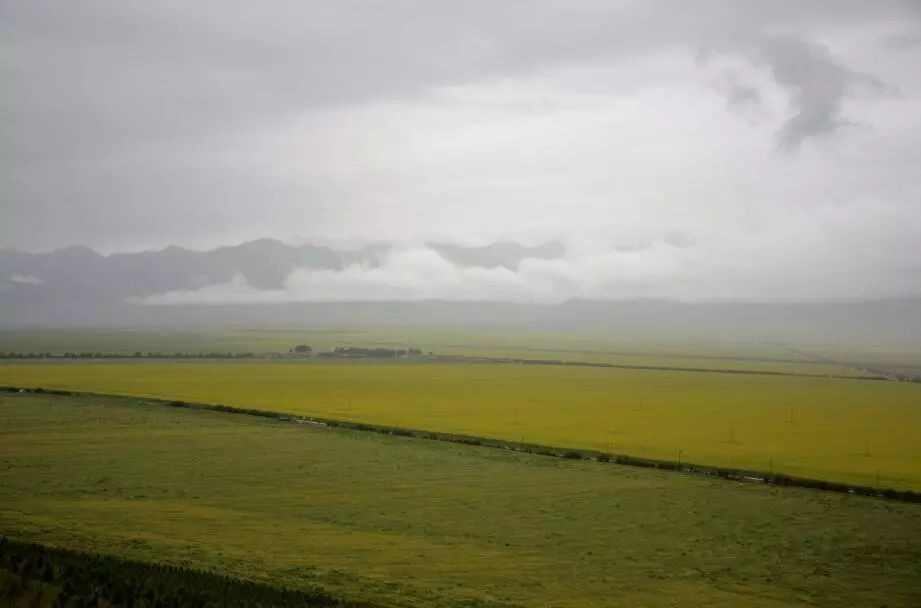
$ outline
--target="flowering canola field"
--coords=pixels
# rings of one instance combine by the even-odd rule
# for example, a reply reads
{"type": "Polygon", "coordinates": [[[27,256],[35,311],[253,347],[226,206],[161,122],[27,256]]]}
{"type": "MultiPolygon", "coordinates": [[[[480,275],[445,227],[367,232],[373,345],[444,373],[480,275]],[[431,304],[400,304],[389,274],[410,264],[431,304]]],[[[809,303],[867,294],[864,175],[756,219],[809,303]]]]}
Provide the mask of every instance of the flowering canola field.
{"type": "Polygon", "coordinates": [[[0,364],[0,385],[40,387],[216,403],[379,424],[460,433],[559,446],[589,448],[643,457],[752,469],[868,485],[921,490],[921,384],[808,377],[493,364],[381,362],[244,362],[119,362],[0,364]]]}

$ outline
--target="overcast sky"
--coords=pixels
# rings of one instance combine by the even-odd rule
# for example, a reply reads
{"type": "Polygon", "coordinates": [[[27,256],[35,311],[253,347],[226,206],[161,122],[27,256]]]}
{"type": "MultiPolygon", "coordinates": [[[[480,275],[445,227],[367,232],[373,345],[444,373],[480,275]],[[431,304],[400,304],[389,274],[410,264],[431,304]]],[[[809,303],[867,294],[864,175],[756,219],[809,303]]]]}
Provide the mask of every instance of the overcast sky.
{"type": "MultiPolygon", "coordinates": [[[[358,243],[383,240],[402,244],[383,268],[329,276],[294,274],[285,298],[326,290],[347,297],[387,293],[442,297],[472,294],[543,299],[566,296],[673,295],[683,297],[872,297],[921,293],[921,2],[851,1],[465,1],[91,1],[0,0],[0,246],[39,251],[79,243],[107,252],[180,245],[203,248],[268,236],[292,242],[358,243]],[[556,239],[567,247],[562,261],[526,261],[519,270],[472,276],[419,245],[427,240],[483,245],[503,238],[531,245],[556,239]]],[[[251,297],[247,286],[236,283],[210,294],[218,299],[251,297]]]]}

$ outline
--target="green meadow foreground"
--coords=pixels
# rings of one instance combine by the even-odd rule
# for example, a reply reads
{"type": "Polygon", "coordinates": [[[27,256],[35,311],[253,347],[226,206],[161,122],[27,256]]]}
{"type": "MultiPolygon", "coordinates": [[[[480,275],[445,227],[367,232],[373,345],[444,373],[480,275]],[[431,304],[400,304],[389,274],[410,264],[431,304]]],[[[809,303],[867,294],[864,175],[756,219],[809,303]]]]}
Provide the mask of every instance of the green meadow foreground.
{"type": "Polygon", "coordinates": [[[636,456],[765,471],[874,486],[921,490],[921,384],[807,377],[492,364],[461,364],[390,362],[247,362],[200,362],[12,363],[0,365],[0,385],[39,387],[173,399],[256,408],[338,419],[465,434],[558,446],[588,448],[636,456]]]}
{"type": "Polygon", "coordinates": [[[542,457],[500,450],[294,424],[249,416],[167,407],[136,399],[6,394],[0,400],[0,534],[56,546],[117,554],[128,558],[218,570],[246,578],[301,588],[319,586],[342,595],[384,605],[491,606],[918,606],[921,602],[921,508],[917,505],[813,491],[745,484],[607,464],[542,457]]]}

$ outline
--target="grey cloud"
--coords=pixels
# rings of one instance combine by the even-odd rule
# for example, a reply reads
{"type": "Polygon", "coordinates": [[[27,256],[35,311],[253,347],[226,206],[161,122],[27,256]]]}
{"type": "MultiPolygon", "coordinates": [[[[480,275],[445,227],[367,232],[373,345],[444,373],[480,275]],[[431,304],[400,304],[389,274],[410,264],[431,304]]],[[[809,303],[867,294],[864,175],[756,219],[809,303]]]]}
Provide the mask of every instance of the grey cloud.
{"type": "MultiPolygon", "coordinates": [[[[454,243],[559,241],[579,245],[592,230],[595,241],[635,249],[628,257],[698,251],[747,230],[764,231],[765,248],[783,239],[790,221],[828,191],[838,204],[872,201],[893,205],[898,219],[918,214],[912,174],[919,136],[911,38],[921,21],[918,2],[848,0],[806,3],[716,0],[685,2],[536,1],[246,2],[0,1],[0,168],[0,245],[35,250],[82,242],[104,250],[158,248],[173,242],[197,248],[265,236],[454,243]],[[733,58],[735,74],[725,90],[730,105],[759,107],[759,120],[745,122],[708,89],[693,54],[706,49],[733,58]],[[841,154],[834,159],[813,148],[778,161],[763,153],[775,138],[786,150],[836,132],[851,121],[872,123],[872,129],[841,138],[841,154]],[[882,52],[886,81],[907,87],[901,100],[862,99],[857,92],[880,86],[870,52],[882,52]],[[698,245],[682,248],[660,237],[663,225],[695,235],[698,245]],[[872,50],[837,35],[865,31],[873,35],[872,50]],[[506,111],[508,98],[542,112],[506,111]],[[888,47],[877,41],[898,32],[904,37],[888,47]]],[[[529,264],[520,253],[500,258],[496,268],[519,270],[529,264]]],[[[258,286],[277,290],[282,280],[276,272],[258,286]]],[[[903,263],[895,253],[879,265],[903,263]]]]}
{"type": "Polygon", "coordinates": [[[246,129],[309,106],[347,103],[417,94],[434,85],[464,82],[584,60],[610,60],[671,47],[739,44],[756,36],[760,29],[825,19],[838,22],[901,14],[899,3],[880,2],[872,10],[850,2],[837,3],[834,12],[811,6],[797,8],[769,7],[759,2],[704,2],[691,12],[669,2],[630,3],[586,2],[563,6],[555,2],[378,3],[356,2],[319,3],[279,2],[263,4],[215,2],[139,4],[100,0],[63,4],[38,0],[26,3],[7,3],[2,6],[3,77],[18,93],[5,104],[21,151],[74,157],[100,146],[117,151],[139,139],[185,138],[206,132],[246,129]],[[46,137],[22,137],[15,124],[51,138],[57,145],[48,147],[46,137]]]}
{"type": "Polygon", "coordinates": [[[751,104],[758,105],[761,101],[761,95],[759,91],[756,87],[744,84],[736,80],[732,80],[728,86],[727,95],[727,99],[730,106],[745,106],[751,104]]]}
{"type": "Polygon", "coordinates": [[[44,283],[42,279],[33,275],[26,275],[14,273],[9,276],[9,282],[11,283],[25,285],[40,285],[44,283]]]}
{"type": "Polygon", "coordinates": [[[630,253],[646,251],[652,247],[654,243],[651,239],[638,238],[626,240],[622,239],[613,244],[613,251],[620,253],[630,253]]]}
{"type": "Polygon", "coordinates": [[[692,235],[678,231],[673,231],[666,234],[664,238],[664,242],[672,247],[681,248],[687,248],[695,245],[696,241],[692,235]]]}
{"type": "Polygon", "coordinates": [[[551,242],[531,247],[525,246],[512,242],[497,242],[477,247],[471,247],[442,243],[427,243],[427,246],[449,261],[462,266],[476,266],[486,268],[493,268],[502,267],[513,270],[517,269],[523,260],[530,259],[540,259],[549,260],[561,258],[565,253],[565,248],[561,243],[551,242]]]}
{"type": "Polygon", "coordinates": [[[778,135],[779,144],[786,149],[796,149],[806,138],[827,135],[850,123],[841,114],[841,105],[848,92],[860,85],[880,89],[884,88],[884,84],[872,76],[852,71],[841,65],[824,45],[809,42],[793,36],[769,37],[759,44],[758,50],[761,57],[769,66],[776,81],[789,89],[794,115],[786,121],[778,135]]]}
{"type": "Polygon", "coordinates": [[[881,39],[881,44],[884,48],[905,51],[911,50],[921,45],[921,31],[911,31],[888,35],[881,39]]]}
{"type": "MultiPolygon", "coordinates": [[[[389,251],[376,266],[358,263],[340,268],[296,268],[279,288],[263,289],[253,286],[239,273],[226,281],[192,289],[176,289],[132,299],[133,303],[147,305],[204,305],[315,302],[470,301],[558,303],[573,299],[621,300],[636,297],[679,298],[693,300],[719,299],[786,300],[815,300],[847,298],[854,288],[854,273],[863,273],[874,266],[871,260],[827,259],[814,242],[804,245],[816,249],[814,262],[794,269],[787,266],[784,251],[759,252],[756,247],[732,252],[709,248],[700,252],[683,245],[668,244],[630,251],[590,251],[555,259],[525,258],[515,270],[501,265],[489,267],[451,262],[428,247],[398,247],[389,251]],[[754,276],[750,267],[757,262],[760,276],[754,276]]],[[[903,268],[861,286],[871,286],[878,298],[921,294],[903,268]]]]}

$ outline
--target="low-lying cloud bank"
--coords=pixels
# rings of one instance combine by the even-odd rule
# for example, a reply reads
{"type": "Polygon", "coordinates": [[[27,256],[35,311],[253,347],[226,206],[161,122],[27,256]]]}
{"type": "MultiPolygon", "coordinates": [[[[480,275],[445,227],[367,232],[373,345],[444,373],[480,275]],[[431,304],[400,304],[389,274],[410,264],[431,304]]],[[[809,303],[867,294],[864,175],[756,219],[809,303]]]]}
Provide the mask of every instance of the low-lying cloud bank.
{"type": "Polygon", "coordinates": [[[523,302],[553,304],[576,298],[608,300],[659,297],[692,300],[734,299],[741,300],[796,300],[851,299],[920,295],[911,267],[892,267],[874,275],[876,280],[856,282],[855,277],[872,275],[872,268],[881,269],[883,260],[866,251],[860,256],[841,255],[840,245],[823,249],[803,234],[791,233],[785,247],[751,237],[739,237],[715,243],[698,244],[692,235],[668,233],[655,240],[599,248],[570,245],[557,257],[525,257],[515,267],[459,264],[429,245],[395,247],[374,264],[356,262],[341,269],[298,268],[289,274],[280,289],[256,289],[240,274],[229,281],[192,290],[177,290],[131,300],[143,305],[200,305],[282,303],[292,302],[487,301],[523,302]],[[802,248],[813,250],[810,256],[802,255],[802,248]]]}
{"type": "Polygon", "coordinates": [[[30,275],[23,275],[18,273],[14,273],[9,276],[8,281],[11,283],[21,285],[42,285],[44,282],[41,278],[30,275]]]}
{"type": "Polygon", "coordinates": [[[173,291],[136,300],[149,305],[220,304],[240,303],[365,301],[369,302],[438,300],[463,301],[557,302],[573,297],[609,297],[618,295],[618,288],[630,285],[632,294],[656,278],[664,279],[677,271],[677,260],[672,252],[675,246],[660,242],[649,248],[627,252],[614,250],[601,254],[571,254],[555,260],[531,257],[521,260],[516,270],[505,266],[466,266],[454,263],[429,246],[395,248],[379,265],[353,264],[341,270],[298,269],[289,275],[282,289],[254,289],[240,274],[229,282],[193,290],[173,291]]]}

